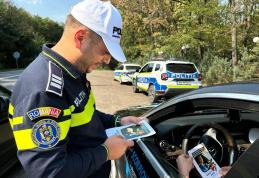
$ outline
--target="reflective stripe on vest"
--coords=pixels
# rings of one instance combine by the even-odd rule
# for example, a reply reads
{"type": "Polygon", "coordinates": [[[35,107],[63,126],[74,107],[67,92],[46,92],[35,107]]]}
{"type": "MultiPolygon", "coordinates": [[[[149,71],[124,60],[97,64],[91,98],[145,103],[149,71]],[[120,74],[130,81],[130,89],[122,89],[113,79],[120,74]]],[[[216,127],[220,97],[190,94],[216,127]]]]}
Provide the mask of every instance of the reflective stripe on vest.
{"type": "Polygon", "coordinates": [[[91,120],[95,110],[94,106],[95,102],[94,96],[91,90],[87,104],[85,105],[84,110],[80,113],[72,113],[71,116],[71,127],[74,127],[89,123],[91,120]]]}

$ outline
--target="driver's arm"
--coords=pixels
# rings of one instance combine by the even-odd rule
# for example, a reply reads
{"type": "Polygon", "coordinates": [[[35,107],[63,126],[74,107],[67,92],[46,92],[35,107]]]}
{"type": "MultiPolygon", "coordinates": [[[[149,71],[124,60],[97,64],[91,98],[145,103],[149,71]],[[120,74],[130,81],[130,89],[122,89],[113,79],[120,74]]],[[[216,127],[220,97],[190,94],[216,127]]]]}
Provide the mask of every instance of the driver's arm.
{"type": "Polygon", "coordinates": [[[231,166],[223,166],[225,167],[221,167],[220,174],[221,178],[222,178],[228,173],[231,168],[231,166]]]}
{"type": "Polygon", "coordinates": [[[176,161],[178,168],[179,174],[179,178],[189,178],[189,174],[190,172],[193,168],[194,167],[193,162],[193,158],[187,155],[183,154],[179,155],[176,161]]]}

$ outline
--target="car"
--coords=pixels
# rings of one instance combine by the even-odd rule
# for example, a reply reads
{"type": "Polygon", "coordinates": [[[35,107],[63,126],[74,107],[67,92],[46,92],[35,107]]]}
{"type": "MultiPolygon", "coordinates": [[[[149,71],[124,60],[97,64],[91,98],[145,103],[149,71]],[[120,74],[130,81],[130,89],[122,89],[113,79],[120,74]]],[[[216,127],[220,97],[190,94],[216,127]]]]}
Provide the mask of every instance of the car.
{"type": "Polygon", "coordinates": [[[18,159],[16,155],[17,151],[15,141],[13,137],[13,133],[9,123],[8,116],[8,110],[9,100],[11,93],[12,92],[5,88],[0,86],[0,136],[0,159],[1,157],[0,166],[0,177],[5,177],[4,175],[18,163],[18,159]]]}
{"type": "MultiPolygon", "coordinates": [[[[244,154],[259,136],[259,82],[243,82],[205,87],[177,96],[151,108],[141,107],[118,111],[117,114],[121,116],[136,114],[147,119],[152,127],[157,133],[149,137],[138,139],[135,143],[134,147],[129,150],[126,155],[115,162],[118,177],[128,178],[129,177],[164,177],[178,178],[178,170],[176,162],[177,156],[188,151],[198,144],[203,143],[219,166],[235,165],[239,165],[238,170],[233,168],[232,174],[225,177],[230,178],[240,177],[241,178],[250,178],[259,176],[254,176],[255,172],[259,170],[259,165],[254,163],[259,161],[258,154],[244,154]],[[238,162],[246,159],[245,157],[251,155],[246,163],[238,162]]],[[[189,176],[192,178],[200,177],[194,168],[189,176]]]]}
{"type": "Polygon", "coordinates": [[[184,61],[168,60],[161,61],[160,59],[156,61],[151,61],[147,63],[138,71],[134,75],[132,81],[133,87],[133,91],[136,93],[140,91],[143,91],[147,93],[150,99],[150,102],[156,102],[163,98],[167,99],[173,96],[192,90],[196,89],[202,86],[201,79],[202,81],[202,76],[197,68],[194,63],[184,61]]]}
{"type": "Polygon", "coordinates": [[[114,74],[114,80],[116,80],[120,82],[120,84],[127,83],[132,83],[132,77],[135,72],[141,68],[141,66],[137,64],[121,64],[120,66],[115,69],[114,74]]]}

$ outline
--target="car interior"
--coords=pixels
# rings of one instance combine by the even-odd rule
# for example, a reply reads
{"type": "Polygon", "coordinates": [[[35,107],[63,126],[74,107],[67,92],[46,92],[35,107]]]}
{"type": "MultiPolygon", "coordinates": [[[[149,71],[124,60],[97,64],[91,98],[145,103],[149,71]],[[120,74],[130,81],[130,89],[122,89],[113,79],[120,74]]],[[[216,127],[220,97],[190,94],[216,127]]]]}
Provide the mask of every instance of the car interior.
{"type": "MultiPolygon", "coordinates": [[[[137,148],[135,149],[140,159],[144,161],[146,172],[151,173],[151,177],[157,176],[172,177],[177,177],[178,173],[177,169],[176,158],[181,154],[186,152],[200,143],[204,143],[210,154],[220,167],[233,165],[241,155],[243,155],[250,146],[259,136],[259,109],[259,104],[241,100],[217,99],[205,99],[188,101],[174,105],[157,112],[149,117],[150,123],[157,132],[154,136],[145,138],[138,141],[137,148]],[[151,170],[152,166],[154,170],[151,170]]],[[[190,177],[201,177],[194,168],[191,172],[190,177]]]]}

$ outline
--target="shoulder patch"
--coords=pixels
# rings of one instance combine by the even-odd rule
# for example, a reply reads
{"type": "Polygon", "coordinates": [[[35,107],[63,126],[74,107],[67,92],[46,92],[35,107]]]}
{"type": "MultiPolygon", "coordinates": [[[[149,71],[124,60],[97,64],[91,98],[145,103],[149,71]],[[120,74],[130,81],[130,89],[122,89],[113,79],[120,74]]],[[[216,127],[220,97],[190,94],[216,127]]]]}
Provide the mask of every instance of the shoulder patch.
{"type": "Polygon", "coordinates": [[[50,61],[49,62],[49,73],[47,87],[46,86],[46,91],[54,93],[60,96],[62,96],[64,81],[63,76],[62,69],[61,69],[54,63],[50,61]]]}
{"type": "Polygon", "coordinates": [[[53,147],[58,143],[60,136],[60,128],[58,124],[58,123],[53,120],[49,119],[39,120],[33,127],[32,130],[32,141],[40,148],[44,149],[48,149],[53,147]]]}
{"type": "Polygon", "coordinates": [[[36,108],[32,110],[27,112],[27,116],[32,120],[36,119],[37,118],[44,116],[49,116],[53,117],[58,118],[61,112],[61,110],[57,108],[51,107],[39,107],[41,108],[36,108]]]}

